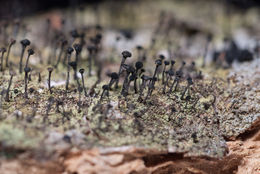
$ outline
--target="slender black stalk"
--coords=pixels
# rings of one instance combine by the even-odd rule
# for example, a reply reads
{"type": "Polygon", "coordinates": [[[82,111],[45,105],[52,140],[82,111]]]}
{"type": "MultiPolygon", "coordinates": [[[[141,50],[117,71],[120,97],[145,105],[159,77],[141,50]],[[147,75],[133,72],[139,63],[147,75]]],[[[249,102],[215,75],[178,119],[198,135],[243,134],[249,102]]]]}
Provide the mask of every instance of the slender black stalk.
{"type": "Polygon", "coordinates": [[[70,65],[69,65],[72,52],[74,51],[72,47],[68,47],[67,50],[67,72],[66,87],[65,88],[67,92],[69,86],[70,72],[70,65]]]}
{"type": "Polygon", "coordinates": [[[76,80],[78,86],[80,86],[80,85],[77,74],[77,62],[75,61],[71,62],[69,62],[69,65],[73,68],[74,74],[74,80],[76,80]]]}
{"type": "Polygon", "coordinates": [[[179,70],[181,73],[183,69],[186,64],[186,63],[187,62],[183,61],[181,66],[179,70]]]}
{"type": "Polygon", "coordinates": [[[30,56],[34,54],[34,50],[33,49],[29,49],[28,52],[28,56],[26,60],[26,64],[25,67],[28,67],[29,60],[30,56]]]}
{"type": "MultiPolygon", "coordinates": [[[[162,63],[165,58],[165,56],[161,54],[159,56],[159,60],[161,60],[161,65],[162,63]]],[[[158,73],[162,71],[160,70],[158,70],[157,77],[158,82],[160,79],[160,75],[159,77],[160,74],[158,73]]]]}
{"type": "Polygon", "coordinates": [[[99,103],[101,103],[103,99],[105,92],[107,92],[107,96],[109,96],[108,92],[109,94],[109,86],[107,85],[103,85],[102,88],[103,90],[100,97],[99,103]]]}
{"type": "Polygon", "coordinates": [[[12,82],[12,81],[14,74],[15,73],[10,73],[10,78],[8,86],[6,93],[5,101],[9,102],[10,101],[9,97],[9,93],[12,82]]]}
{"type": "MultiPolygon", "coordinates": [[[[176,82],[177,84],[180,78],[181,78],[181,74],[183,74],[179,71],[176,71],[176,75],[174,80],[168,92],[168,93],[172,93],[173,88],[176,83],[176,87],[177,86],[176,82]]],[[[176,88],[175,87],[175,89],[176,89],[176,88]]]]}
{"type": "Polygon", "coordinates": [[[54,68],[49,67],[48,70],[49,74],[48,72],[48,87],[51,94],[52,94],[51,85],[51,76],[53,69],[54,68]]]}
{"type": "Polygon", "coordinates": [[[170,70],[173,70],[173,65],[174,67],[175,61],[173,60],[171,60],[171,63],[170,70]]]}
{"type": "Polygon", "coordinates": [[[79,62],[81,50],[82,50],[81,46],[78,44],[74,44],[73,46],[76,53],[76,57],[74,67],[73,65],[74,73],[74,80],[77,80],[78,82],[77,73],[77,66],[79,62]]]}
{"type": "Polygon", "coordinates": [[[148,91],[146,96],[144,100],[144,103],[146,103],[146,100],[151,96],[153,91],[155,87],[154,85],[157,80],[157,78],[155,77],[153,78],[151,78],[149,83],[148,86],[148,91]]]}
{"type": "Polygon", "coordinates": [[[84,80],[84,76],[83,75],[85,70],[84,69],[80,69],[79,71],[81,75],[82,82],[84,93],[84,94],[87,98],[87,94],[85,85],[84,80]]]}
{"type": "Polygon", "coordinates": [[[40,83],[42,79],[41,77],[41,73],[39,71],[38,76],[38,83],[40,83]]]}
{"type": "Polygon", "coordinates": [[[134,87],[135,93],[138,93],[137,80],[140,76],[139,74],[138,76],[138,71],[143,67],[143,63],[139,61],[138,62],[137,61],[135,65],[136,71],[135,70],[136,78],[135,80],[134,78],[134,87]]]}
{"type": "Polygon", "coordinates": [[[9,67],[9,55],[12,47],[16,42],[16,40],[12,39],[11,40],[11,41],[8,47],[6,58],[6,67],[9,67]]]}
{"type": "Polygon", "coordinates": [[[74,44],[73,46],[76,53],[76,58],[75,60],[78,64],[80,60],[80,56],[82,49],[82,48],[80,44],[74,44]]]}
{"type": "MultiPolygon", "coordinates": [[[[125,63],[126,59],[131,57],[133,55],[128,51],[123,51],[122,54],[122,58],[118,73],[119,77],[121,76],[124,63],[125,63]]],[[[116,82],[116,86],[115,84],[116,88],[118,88],[119,78],[116,82]]]]}
{"type": "Polygon", "coordinates": [[[128,94],[129,93],[128,90],[129,92],[130,83],[136,79],[136,75],[134,72],[129,78],[128,84],[126,86],[126,93],[124,94],[128,94]]]}
{"type": "Polygon", "coordinates": [[[166,83],[165,82],[165,76],[164,78],[165,74],[166,68],[169,64],[169,61],[164,61],[164,66],[162,76],[162,84],[166,83]]]}
{"type": "Polygon", "coordinates": [[[185,89],[182,94],[181,97],[182,101],[184,98],[184,96],[187,90],[189,90],[189,88],[193,83],[192,78],[190,77],[188,77],[187,80],[188,83],[186,87],[185,88],[185,89]]]}
{"type": "Polygon", "coordinates": [[[127,73],[124,80],[123,85],[121,92],[122,95],[125,96],[129,94],[127,92],[128,86],[127,87],[129,79],[130,72],[127,72],[127,73]]]}
{"type": "Polygon", "coordinates": [[[145,75],[142,75],[141,80],[142,78],[142,85],[140,87],[138,100],[141,101],[142,100],[143,92],[146,86],[146,82],[151,78],[145,75]]]}
{"type": "MultiPolygon", "coordinates": [[[[141,78],[143,73],[145,72],[145,69],[142,68],[139,73],[138,75],[140,79],[141,78]]],[[[139,88],[141,85],[141,80],[139,80],[139,88]]]]}
{"type": "Polygon", "coordinates": [[[20,42],[22,46],[22,50],[20,58],[19,68],[19,72],[21,75],[22,71],[23,63],[23,58],[26,47],[30,45],[30,41],[27,39],[23,39],[25,40],[21,40],[20,42]]]}
{"type": "Polygon", "coordinates": [[[69,45],[72,45],[75,40],[79,37],[80,37],[80,36],[77,30],[75,29],[70,32],[71,38],[70,43],[69,41],[69,45]]]}
{"type": "Polygon", "coordinates": [[[72,68],[74,72],[74,79],[78,79],[77,76],[77,70],[76,72],[77,68],[77,62],[73,61],[74,62],[69,62],[69,64],[72,68]]]}
{"type": "Polygon", "coordinates": [[[156,74],[157,76],[158,69],[161,65],[162,64],[162,60],[161,59],[157,59],[155,62],[156,66],[152,79],[149,83],[148,88],[149,86],[148,91],[145,101],[151,96],[154,89],[155,82],[157,81],[156,74]]]}
{"type": "Polygon", "coordinates": [[[166,87],[167,87],[169,83],[169,79],[173,77],[174,76],[174,72],[173,69],[169,69],[171,70],[167,71],[167,76],[165,84],[164,82],[163,94],[167,93],[166,92],[166,87]]]}
{"type": "Polygon", "coordinates": [[[28,81],[31,81],[31,72],[28,76],[28,81]]]}
{"type": "Polygon", "coordinates": [[[25,98],[28,98],[28,91],[27,93],[28,85],[28,74],[31,70],[31,68],[30,67],[26,67],[25,69],[24,67],[25,75],[25,80],[24,78],[25,86],[25,90],[24,94],[25,98]]]}
{"type": "Polygon", "coordinates": [[[123,85],[121,92],[121,93],[123,96],[127,96],[128,94],[127,89],[128,91],[129,77],[129,76],[132,72],[132,74],[135,73],[135,68],[129,65],[123,64],[122,67],[123,68],[125,69],[127,74],[126,75],[124,80],[123,85]]]}
{"type": "Polygon", "coordinates": [[[1,57],[1,64],[0,71],[3,71],[3,66],[4,62],[3,64],[4,55],[6,51],[6,49],[5,48],[1,48],[0,51],[2,52],[1,57]]]}

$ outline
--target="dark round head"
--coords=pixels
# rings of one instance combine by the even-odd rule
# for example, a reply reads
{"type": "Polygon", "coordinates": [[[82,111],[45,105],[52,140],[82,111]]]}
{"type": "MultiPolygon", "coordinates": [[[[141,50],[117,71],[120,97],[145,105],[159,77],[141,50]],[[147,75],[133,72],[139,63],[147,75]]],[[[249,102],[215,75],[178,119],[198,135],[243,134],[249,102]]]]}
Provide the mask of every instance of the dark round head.
{"type": "Polygon", "coordinates": [[[171,68],[168,72],[169,76],[173,76],[174,74],[174,72],[171,68]]]}
{"type": "Polygon", "coordinates": [[[175,63],[175,61],[173,60],[171,60],[171,65],[174,65],[175,63]]]}
{"type": "Polygon", "coordinates": [[[82,68],[78,71],[82,74],[84,74],[84,71],[86,71],[82,68]]]}
{"type": "Polygon", "coordinates": [[[61,41],[62,45],[63,46],[64,46],[68,44],[68,41],[64,39],[61,41]]]}
{"type": "Polygon", "coordinates": [[[125,59],[131,57],[133,55],[128,51],[123,51],[122,54],[125,59]]]}
{"type": "Polygon", "coordinates": [[[141,69],[143,67],[143,63],[139,61],[135,63],[135,66],[137,70],[141,69]]]}
{"type": "Polygon", "coordinates": [[[100,33],[96,35],[96,39],[100,42],[102,38],[102,33],[101,35],[100,33]]]}
{"type": "Polygon", "coordinates": [[[187,101],[189,101],[191,98],[190,94],[189,96],[188,94],[185,99],[187,101]]]}
{"type": "Polygon", "coordinates": [[[116,41],[118,41],[122,38],[120,36],[116,36],[116,41]]]}
{"type": "Polygon", "coordinates": [[[2,47],[0,50],[0,52],[4,52],[2,53],[6,52],[6,48],[2,47]]]}
{"type": "Polygon", "coordinates": [[[165,58],[165,56],[161,54],[160,56],[159,54],[159,58],[162,60],[166,59],[165,58]]]}
{"type": "Polygon", "coordinates": [[[97,24],[95,28],[98,30],[102,30],[103,29],[101,25],[97,24]]]}
{"type": "Polygon", "coordinates": [[[50,73],[54,70],[53,69],[52,67],[48,67],[47,69],[50,73]]]}
{"type": "Polygon", "coordinates": [[[162,65],[162,60],[161,59],[157,59],[155,62],[156,65],[158,66],[162,65]]]}
{"type": "Polygon", "coordinates": [[[118,73],[114,72],[112,73],[110,74],[112,75],[110,75],[112,79],[118,79],[119,78],[118,73]]]}
{"type": "Polygon", "coordinates": [[[71,47],[68,47],[67,49],[67,53],[70,54],[75,50],[71,47]]]}
{"type": "Polygon", "coordinates": [[[91,53],[94,51],[95,51],[96,47],[92,45],[89,45],[87,48],[90,54],[91,53]]]}
{"type": "Polygon", "coordinates": [[[164,61],[164,63],[166,66],[169,65],[169,61],[164,61]]]}
{"type": "Polygon", "coordinates": [[[33,49],[28,49],[28,53],[29,55],[33,55],[35,53],[33,49]]]}
{"type": "Polygon", "coordinates": [[[109,90],[109,85],[103,85],[102,88],[104,90],[109,90]]]}
{"type": "Polygon", "coordinates": [[[81,52],[82,48],[80,44],[74,44],[73,46],[77,54],[81,52]]]}
{"type": "Polygon", "coordinates": [[[180,78],[182,76],[182,72],[180,71],[176,71],[176,76],[180,78]]]}
{"type": "Polygon", "coordinates": [[[35,91],[34,88],[30,87],[32,88],[29,88],[29,92],[32,93],[35,91]]]}
{"type": "Polygon", "coordinates": [[[79,36],[79,35],[76,29],[74,31],[73,29],[70,33],[70,35],[74,38],[80,37],[79,36]]]}
{"type": "Polygon", "coordinates": [[[10,44],[10,45],[14,45],[16,42],[16,40],[15,39],[11,39],[10,44]]]}
{"type": "Polygon", "coordinates": [[[186,62],[184,61],[182,61],[182,66],[186,65],[186,62]]]}
{"type": "Polygon", "coordinates": [[[191,64],[193,66],[195,66],[195,62],[193,60],[191,64]]]}
{"type": "Polygon", "coordinates": [[[142,50],[144,48],[140,45],[139,45],[137,46],[136,47],[137,50],[142,50]]]}
{"type": "Polygon", "coordinates": [[[21,43],[23,47],[29,46],[30,45],[30,41],[27,39],[23,39],[25,40],[21,40],[20,43],[21,43]]]}
{"type": "Polygon", "coordinates": [[[69,65],[75,70],[76,70],[77,64],[77,62],[75,61],[71,61],[73,62],[69,62],[69,65]]]}
{"type": "Polygon", "coordinates": [[[31,70],[31,68],[29,67],[25,67],[24,69],[25,73],[29,73],[31,70]]]}
{"type": "Polygon", "coordinates": [[[192,78],[189,76],[187,79],[188,84],[191,85],[193,84],[192,78]]]}

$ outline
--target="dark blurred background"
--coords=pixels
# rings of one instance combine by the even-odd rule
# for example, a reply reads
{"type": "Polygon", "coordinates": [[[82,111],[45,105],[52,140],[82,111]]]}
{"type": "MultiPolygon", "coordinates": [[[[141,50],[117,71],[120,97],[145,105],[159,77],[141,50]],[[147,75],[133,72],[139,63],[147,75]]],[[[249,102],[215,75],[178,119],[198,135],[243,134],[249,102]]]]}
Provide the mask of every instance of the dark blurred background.
{"type": "MultiPolygon", "coordinates": [[[[84,5],[89,4],[97,4],[106,1],[113,1],[111,2],[116,3],[119,1],[115,0],[0,0],[1,5],[0,6],[0,18],[3,19],[15,18],[28,15],[32,15],[35,13],[43,12],[54,8],[79,7],[84,4],[84,5]]],[[[258,0],[221,0],[227,5],[231,5],[238,9],[245,10],[252,7],[259,7],[260,5],[260,1],[258,0]]],[[[130,1],[128,0],[120,0],[121,2],[124,1],[130,1]]],[[[142,1],[140,0],[129,0],[132,1],[142,1]]],[[[143,0],[146,1],[150,1],[148,0],[143,0]]]]}

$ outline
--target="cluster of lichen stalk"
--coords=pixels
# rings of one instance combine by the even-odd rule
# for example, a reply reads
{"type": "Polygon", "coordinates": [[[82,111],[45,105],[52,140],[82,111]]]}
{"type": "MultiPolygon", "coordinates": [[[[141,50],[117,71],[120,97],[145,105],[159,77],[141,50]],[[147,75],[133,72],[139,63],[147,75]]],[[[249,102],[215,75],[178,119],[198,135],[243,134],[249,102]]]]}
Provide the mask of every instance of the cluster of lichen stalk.
{"type": "MultiPolygon", "coordinates": [[[[145,75],[145,69],[143,69],[143,62],[139,61],[135,62],[135,67],[131,65],[126,64],[126,60],[133,55],[128,51],[122,51],[122,58],[118,73],[114,72],[109,75],[111,79],[110,79],[109,83],[102,86],[103,90],[100,97],[99,103],[101,103],[105,96],[109,97],[109,92],[114,84],[115,88],[118,88],[119,78],[124,75],[124,79],[122,83],[121,94],[124,98],[131,94],[130,89],[132,83],[134,83],[133,86],[134,91],[131,93],[139,94],[138,101],[144,103],[151,97],[153,92],[156,89],[156,81],[158,84],[161,79],[163,87],[162,94],[170,94],[177,91],[180,81],[184,78],[183,74],[183,70],[186,63],[183,61],[181,67],[175,71],[174,68],[175,61],[173,60],[169,61],[165,60],[165,56],[161,55],[159,57],[155,62],[155,68],[152,76],[145,75]],[[161,72],[158,70],[163,63],[163,68],[161,72]],[[145,95],[144,90],[147,89],[147,93],[145,95]],[[137,83],[137,81],[141,81],[141,83],[137,83]],[[168,64],[170,66],[168,69],[168,64]]],[[[192,77],[189,74],[187,77],[187,85],[181,95],[180,99],[183,100],[189,101],[191,98],[190,92],[190,88],[193,83],[192,77]]],[[[193,72],[195,68],[195,64],[193,61],[190,67],[193,72]]],[[[159,86],[157,89],[161,90],[159,86]]],[[[201,78],[198,75],[197,78],[201,78]]]]}
{"type": "MultiPolygon", "coordinates": [[[[182,92],[180,99],[186,101],[186,104],[191,99],[190,88],[193,84],[192,78],[189,74],[185,76],[183,71],[186,64],[184,60],[179,68],[175,68],[175,62],[172,57],[166,59],[164,55],[159,55],[155,62],[154,70],[151,76],[145,74],[144,64],[146,64],[147,59],[142,46],[137,46],[137,62],[133,65],[127,63],[127,59],[132,58],[132,53],[128,51],[122,51],[122,58],[117,72],[114,72],[107,74],[111,80],[106,84],[102,86],[101,93],[96,93],[94,88],[101,82],[102,61],[99,60],[99,54],[102,48],[102,27],[96,26],[94,30],[96,34],[86,42],[85,37],[86,33],[84,31],[80,33],[75,29],[69,33],[69,37],[61,32],[55,33],[51,41],[55,39],[58,40],[57,44],[52,46],[47,62],[48,66],[46,71],[48,72],[47,79],[47,85],[50,94],[53,94],[54,90],[51,83],[52,74],[58,72],[60,64],[66,68],[66,74],[65,93],[68,93],[70,89],[70,80],[72,76],[77,87],[78,95],[78,104],[80,107],[82,98],[81,93],[84,92],[84,97],[96,97],[99,95],[98,105],[102,103],[105,97],[109,97],[109,92],[115,88],[115,91],[120,91],[120,95],[127,100],[127,97],[137,93],[138,97],[138,101],[142,103],[146,104],[153,94],[154,90],[156,90],[164,95],[169,95],[177,91],[181,81],[186,78],[188,84],[182,92]],[[89,77],[93,75],[93,69],[96,70],[97,81],[91,90],[87,90],[84,78],[85,69],[79,68],[84,62],[82,55],[82,52],[85,48],[88,53],[87,59],[88,75],[89,77]],[[57,49],[59,54],[56,56],[57,49]]],[[[28,84],[31,79],[31,71],[32,69],[29,64],[29,60],[32,55],[34,55],[34,50],[31,48],[27,49],[32,43],[27,39],[20,40],[21,50],[19,64],[19,73],[21,76],[24,70],[24,98],[28,99],[28,84]],[[26,49],[27,51],[27,57],[25,65],[23,65],[23,60],[26,49]]],[[[14,70],[10,71],[11,76],[6,93],[5,101],[10,101],[9,92],[11,87],[13,76],[16,74],[14,70]]],[[[10,69],[8,59],[12,46],[16,41],[12,39],[8,45],[5,67],[10,69]]],[[[3,59],[6,49],[2,47],[1,64],[1,71],[4,71],[4,66],[3,59]]],[[[194,71],[196,63],[192,62],[190,72],[194,71]]],[[[38,74],[38,82],[43,81],[40,71],[38,74]]],[[[57,106],[62,105],[62,100],[57,106]]],[[[47,109],[47,114],[50,109],[47,109]]]]}

